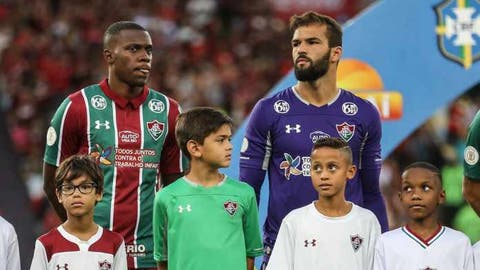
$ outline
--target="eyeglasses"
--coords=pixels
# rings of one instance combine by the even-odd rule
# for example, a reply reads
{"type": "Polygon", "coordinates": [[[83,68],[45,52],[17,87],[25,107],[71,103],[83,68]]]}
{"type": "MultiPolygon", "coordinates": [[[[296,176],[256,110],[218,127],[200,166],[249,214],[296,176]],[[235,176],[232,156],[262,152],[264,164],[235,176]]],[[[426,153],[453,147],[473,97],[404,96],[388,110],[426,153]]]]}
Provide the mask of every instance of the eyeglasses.
{"type": "Polygon", "coordinates": [[[85,194],[90,194],[93,190],[93,189],[97,187],[98,186],[94,183],[83,183],[79,185],[65,184],[60,185],[58,188],[64,196],[65,195],[72,195],[75,191],[75,189],[78,189],[80,193],[85,194]]]}

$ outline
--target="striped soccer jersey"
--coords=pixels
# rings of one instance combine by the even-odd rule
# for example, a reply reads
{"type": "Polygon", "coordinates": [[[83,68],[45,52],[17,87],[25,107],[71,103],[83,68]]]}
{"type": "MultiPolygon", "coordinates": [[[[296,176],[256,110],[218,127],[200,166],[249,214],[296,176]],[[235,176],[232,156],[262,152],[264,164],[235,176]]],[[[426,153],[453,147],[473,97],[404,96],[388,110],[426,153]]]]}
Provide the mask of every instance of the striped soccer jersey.
{"type": "Polygon", "coordinates": [[[123,239],[119,234],[106,230],[99,226],[96,234],[91,237],[88,241],[83,241],[65,231],[64,227],[60,226],[38,238],[35,245],[35,249],[30,270],[83,270],[87,269],[92,270],[123,270],[127,269],[125,247],[123,239]]]}
{"type": "Polygon", "coordinates": [[[294,210],[287,215],[282,222],[276,242],[266,269],[271,270],[296,270],[325,269],[348,270],[364,270],[373,268],[373,260],[375,243],[381,233],[379,221],[371,211],[353,204],[350,213],[340,217],[330,217],[322,215],[315,207],[314,202],[301,208],[294,210]]]}
{"type": "Polygon", "coordinates": [[[433,236],[428,239],[422,239],[418,236],[406,226],[382,234],[377,243],[375,251],[374,270],[403,270],[407,269],[422,270],[474,270],[473,257],[471,244],[467,236],[460,232],[444,226],[439,226],[438,230],[433,236]]]}
{"type": "Polygon", "coordinates": [[[164,95],[146,87],[140,96],[132,100],[127,100],[117,95],[110,89],[106,80],[99,84],[92,85],[74,93],[64,100],[53,117],[47,133],[47,145],[44,159],[46,163],[57,166],[66,158],[74,154],[89,154],[97,159],[103,171],[105,179],[103,200],[96,205],[94,218],[96,223],[107,229],[120,233],[125,238],[129,267],[143,268],[156,267],[153,257],[152,213],[159,173],[181,173],[185,162],[175,141],[174,134],[175,121],[180,111],[179,105],[164,95]]]}

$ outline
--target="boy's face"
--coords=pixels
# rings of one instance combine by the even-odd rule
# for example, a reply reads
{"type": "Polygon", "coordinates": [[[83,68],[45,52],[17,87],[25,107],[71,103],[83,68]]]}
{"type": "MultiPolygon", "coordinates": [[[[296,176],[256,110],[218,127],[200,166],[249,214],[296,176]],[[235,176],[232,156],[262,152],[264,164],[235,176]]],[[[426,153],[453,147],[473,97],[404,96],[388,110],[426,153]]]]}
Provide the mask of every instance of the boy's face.
{"type": "Polygon", "coordinates": [[[198,151],[195,155],[202,158],[204,162],[216,168],[225,168],[229,166],[231,161],[231,157],[233,146],[231,142],[232,133],[230,125],[224,124],[215,132],[211,134],[205,138],[203,144],[198,144],[198,151]]]}
{"type": "Polygon", "coordinates": [[[66,211],[68,216],[73,216],[77,217],[84,216],[88,214],[93,214],[93,210],[96,203],[102,199],[102,193],[98,194],[94,182],[87,177],[83,175],[79,177],[74,179],[70,182],[64,182],[61,189],[56,191],[58,200],[64,207],[66,211]]]}
{"type": "Polygon", "coordinates": [[[311,175],[313,187],[315,188],[321,197],[333,197],[339,194],[343,194],[344,192],[347,179],[351,179],[355,176],[356,167],[348,162],[346,154],[339,150],[328,147],[322,147],[314,150],[311,155],[311,175]]]}
{"type": "Polygon", "coordinates": [[[402,188],[399,194],[400,200],[406,211],[409,218],[416,221],[423,220],[433,215],[436,211],[438,205],[444,202],[445,197],[445,193],[440,184],[440,181],[434,173],[424,168],[411,168],[404,172],[402,176],[402,188]]]}

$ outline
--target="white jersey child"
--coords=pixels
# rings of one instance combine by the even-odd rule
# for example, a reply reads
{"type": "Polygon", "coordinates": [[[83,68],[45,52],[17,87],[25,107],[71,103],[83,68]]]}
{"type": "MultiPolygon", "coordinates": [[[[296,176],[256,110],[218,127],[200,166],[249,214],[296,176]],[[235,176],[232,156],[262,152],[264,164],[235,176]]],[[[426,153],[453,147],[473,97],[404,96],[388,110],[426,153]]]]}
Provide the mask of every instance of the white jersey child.
{"type": "Polygon", "coordinates": [[[480,269],[480,241],[479,241],[473,246],[474,260],[475,268],[476,270],[480,269]]]}
{"type": "Polygon", "coordinates": [[[125,245],[123,239],[119,234],[106,230],[99,226],[96,234],[91,237],[88,241],[83,241],[68,232],[61,226],[40,237],[36,241],[34,254],[30,270],[56,270],[60,269],[77,270],[93,269],[106,270],[127,270],[127,263],[125,245]]]}
{"type": "Polygon", "coordinates": [[[19,247],[18,242],[17,235],[14,228],[10,223],[0,216],[0,270],[20,270],[20,264],[19,247]]]}
{"type": "Polygon", "coordinates": [[[371,211],[353,204],[350,212],[344,216],[338,217],[329,217],[321,214],[312,203],[304,207],[293,210],[283,219],[271,257],[266,270],[295,270],[316,269],[359,270],[372,269],[375,243],[380,234],[381,229],[378,220],[371,211]]]}
{"type": "Polygon", "coordinates": [[[439,226],[438,230],[431,238],[424,240],[417,236],[406,226],[384,233],[377,242],[375,251],[374,270],[381,270],[385,269],[392,270],[403,270],[407,269],[424,270],[428,269],[443,270],[474,270],[472,248],[469,238],[461,232],[452,229],[444,226],[439,226]]]}

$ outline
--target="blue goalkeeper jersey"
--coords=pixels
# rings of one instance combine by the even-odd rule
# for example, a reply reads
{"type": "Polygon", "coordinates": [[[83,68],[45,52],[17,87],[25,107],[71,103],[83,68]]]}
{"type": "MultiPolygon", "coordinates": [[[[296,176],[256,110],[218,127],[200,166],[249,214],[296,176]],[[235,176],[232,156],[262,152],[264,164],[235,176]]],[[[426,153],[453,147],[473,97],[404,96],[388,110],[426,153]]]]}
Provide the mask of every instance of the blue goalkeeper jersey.
{"type": "Polygon", "coordinates": [[[379,219],[383,231],[388,229],[385,206],[379,188],[379,175],[382,162],[380,141],[382,132],[379,113],[372,103],[357,96],[348,91],[340,89],[337,97],[327,104],[319,107],[310,104],[301,98],[293,88],[288,88],[270,97],[264,98],[257,103],[251,115],[241,149],[240,166],[240,179],[250,184],[255,190],[259,202],[259,193],[267,171],[269,176],[269,195],[268,212],[264,228],[264,240],[267,245],[273,246],[282,220],[291,210],[307,205],[319,197],[312,185],[310,175],[310,155],[313,144],[317,139],[324,137],[340,137],[349,144],[353,153],[353,161],[358,170],[354,178],[347,182],[346,193],[346,199],[356,204],[371,210],[379,219]]]}

